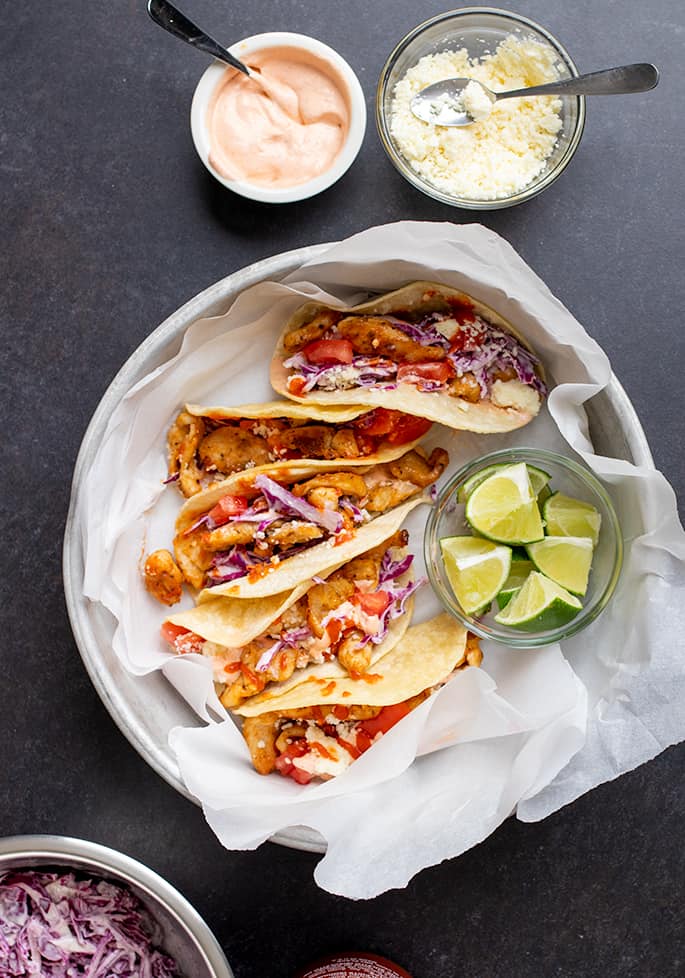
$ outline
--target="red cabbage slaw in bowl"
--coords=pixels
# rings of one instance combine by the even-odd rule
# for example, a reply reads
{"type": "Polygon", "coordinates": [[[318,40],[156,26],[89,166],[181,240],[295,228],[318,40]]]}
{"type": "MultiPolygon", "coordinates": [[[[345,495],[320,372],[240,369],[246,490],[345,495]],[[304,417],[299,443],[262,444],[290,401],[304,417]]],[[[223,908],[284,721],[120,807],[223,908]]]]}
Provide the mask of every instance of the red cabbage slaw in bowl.
{"type": "Polygon", "coordinates": [[[11,870],[0,874],[0,957],[5,959],[7,969],[0,972],[9,976],[38,975],[48,978],[77,978],[80,974],[92,978],[176,978],[180,975],[175,960],[154,946],[154,923],[137,897],[124,886],[90,878],[77,878],[73,872],[26,870],[11,870]]]}

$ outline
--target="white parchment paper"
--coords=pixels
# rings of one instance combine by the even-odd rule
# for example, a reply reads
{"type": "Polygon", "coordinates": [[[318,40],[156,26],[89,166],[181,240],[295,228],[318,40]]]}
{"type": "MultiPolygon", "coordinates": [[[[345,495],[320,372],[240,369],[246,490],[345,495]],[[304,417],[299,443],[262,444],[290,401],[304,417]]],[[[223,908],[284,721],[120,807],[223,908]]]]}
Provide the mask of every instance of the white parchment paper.
{"type": "MultiPolygon", "coordinates": [[[[481,226],[405,222],[367,230],[338,244],[279,283],[265,282],[243,292],[224,316],[197,321],[187,331],[179,354],[137,384],[116,408],[79,500],[85,562],[84,594],[108,607],[118,621],[113,647],[127,669],[138,675],[160,668],[202,720],[195,729],[175,728],[169,736],[184,778],[221,842],[229,848],[253,848],[282,828],[303,824],[319,830],[329,846],[315,873],[319,886],[348,897],[367,898],[405,883],[422,868],[461,853],[484,838],[512,812],[527,821],[539,820],[593,787],[631,769],[685,737],[685,680],[682,667],[682,637],[685,632],[685,535],[679,523],[673,490],[657,470],[593,454],[583,403],[608,383],[611,366],[601,349],[504,240],[481,226]],[[585,631],[562,645],[535,652],[517,652],[485,643],[483,668],[466,670],[402,722],[336,780],[302,787],[276,776],[262,778],[253,771],[243,738],[214,695],[208,663],[197,656],[170,656],[158,635],[164,612],[145,592],[140,575],[140,553],[170,544],[181,497],[173,487],[163,488],[166,430],[183,402],[230,405],[272,399],[267,372],[275,341],[289,315],[306,299],[317,298],[341,306],[416,280],[428,279],[460,288],[495,308],[528,338],[556,384],[541,415],[527,427],[508,435],[480,436],[435,427],[428,441],[448,448],[452,462],[445,478],[468,459],[511,444],[533,445],[580,456],[606,484],[615,503],[625,538],[625,567],[610,607],[585,631]]],[[[418,509],[407,522],[419,574],[426,509],[418,509]]],[[[416,622],[439,611],[436,597],[425,587],[417,598],[416,622]]]]}

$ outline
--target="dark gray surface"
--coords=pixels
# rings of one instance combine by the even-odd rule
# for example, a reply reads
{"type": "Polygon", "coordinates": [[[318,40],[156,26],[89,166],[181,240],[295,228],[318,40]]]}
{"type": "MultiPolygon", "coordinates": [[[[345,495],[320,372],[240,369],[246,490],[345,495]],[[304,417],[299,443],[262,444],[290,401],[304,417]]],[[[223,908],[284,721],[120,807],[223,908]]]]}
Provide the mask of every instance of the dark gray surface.
{"type": "MultiPolygon", "coordinates": [[[[465,222],[479,219],[506,237],[602,344],[640,414],[656,460],[682,498],[685,481],[683,406],[682,125],[676,124],[684,26],[681,0],[522,1],[514,8],[553,30],[583,70],[647,59],[662,68],[662,84],[650,95],[589,101],[586,133],[573,164],[552,188],[526,206],[488,216],[450,210],[414,192],[390,169],[371,123],[361,157],[340,183],[315,200],[280,208],[243,202],[213,182],[194,155],[187,123],[191,93],[206,61],[147,22],[143,2],[87,4],[66,0],[59,4],[4,4],[0,24],[0,198],[3,227],[1,277],[3,410],[2,587],[3,682],[0,687],[0,833],[59,832],[105,842],[143,860],[179,886],[215,929],[239,978],[288,978],[299,963],[339,947],[366,947],[394,957],[418,978],[572,976],[675,976],[683,973],[683,747],[674,748],[632,774],[602,787],[539,825],[510,822],[464,857],[423,873],[404,890],[357,905],[318,891],[311,880],[315,857],[266,845],[253,854],[223,852],[194,806],[177,795],[148,769],[114,727],[87,680],[69,629],[62,596],[59,553],[73,463],[89,417],[116,369],[158,322],[187,298],[244,263],[304,244],[334,239],[371,225],[405,218],[465,222]]],[[[256,0],[231,15],[229,3],[187,0],[185,10],[227,42],[269,28],[310,33],[335,46],[357,69],[371,109],[376,78],[390,47],[416,22],[445,8],[440,3],[378,2],[314,3],[256,0]]]]}

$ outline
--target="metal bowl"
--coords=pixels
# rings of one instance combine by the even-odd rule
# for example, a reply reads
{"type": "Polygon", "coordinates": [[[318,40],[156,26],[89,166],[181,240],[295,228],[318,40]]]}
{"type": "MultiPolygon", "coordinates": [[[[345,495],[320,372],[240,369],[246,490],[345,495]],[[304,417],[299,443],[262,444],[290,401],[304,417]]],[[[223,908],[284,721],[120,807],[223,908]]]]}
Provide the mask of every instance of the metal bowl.
{"type": "MultiPolygon", "coordinates": [[[[235,272],[190,300],[162,323],[136,350],[114,378],[96,410],[83,439],[74,472],[70,506],[66,524],[63,553],[63,574],[67,607],[77,646],[94,686],[115,723],[144,760],[179,793],[197,803],[183,782],[175,756],[168,745],[168,734],[174,726],[198,726],[197,717],[159,671],[138,677],[126,671],[111,647],[115,620],[103,606],[90,602],[83,594],[84,569],[80,525],[76,517],[79,493],[103,437],[110,416],[121,399],[144,376],[178,353],[186,330],[196,319],[224,314],[243,290],[265,280],[280,280],[331,247],[330,243],[306,247],[276,255],[235,272]]],[[[653,468],[653,462],[648,443],[632,404],[614,375],[605,389],[586,404],[590,434],[597,452],[653,468]]],[[[326,844],[320,834],[307,827],[293,827],[275,834],[272,841],[297,849],[323,853],[326,844]]]]}
{"type": "Polygon", "coordinates": [[[72,870],[111,882],[124,884],[137,896],[159,929],[159,947],[176,960],[181,974],[188,978],[235,978],[216,939],[207,925],[190,903],[169,883],[150,869],[130,857],[110,848],[84,840],[48,835],[27,835],[0,838],[0,873],[10,870],[47,868],[72,870]]]}
{"type": "Polygon", "coordinates": [[[389,56],[380,74],[376,98],[376,122],[382,144],[393,165],[406,180],[427,195],[446,204],[467,209],[484,210],[500,209],[528,200],[546,188],[558,178],[571,160],[581,140],[585,121],[585,98],[581,96],[561,96],[562,128],[552,153],[540,174],[529,184],[516,193],[492,199],[481,199],[453,196],[433,185],[415,170],[404,156],[391,133],[392,102],[395,85],[423,56],[464,47],[471,57],[479,58],[495,49],[507,36],[531,37],[554,50],[559,78],[575,77],[579,73],[569,54],[557,39],[543,27],[526,17],[494,7],[467,7],[443,13],[419,25],[403,38],[389,56]]]}

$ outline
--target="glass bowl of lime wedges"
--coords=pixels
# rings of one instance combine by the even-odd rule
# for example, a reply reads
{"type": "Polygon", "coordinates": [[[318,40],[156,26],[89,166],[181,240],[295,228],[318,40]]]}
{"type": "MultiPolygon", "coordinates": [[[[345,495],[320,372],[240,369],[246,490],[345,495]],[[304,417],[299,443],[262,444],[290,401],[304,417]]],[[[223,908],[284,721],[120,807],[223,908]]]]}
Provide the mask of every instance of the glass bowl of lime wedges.
{"type": "Polygon", "coordinates": [[[491,453],[466,465],[443,487],[429,516],[424,543],[426,564],[431,584],[447,610],[478,636],[518,648],[542,647],[572,636],[593,621],[607,605],[619,579],[623,554],[622,534],[610,496],[592,472],[572,459],[542,449],[518,448],[491,453]]]}

